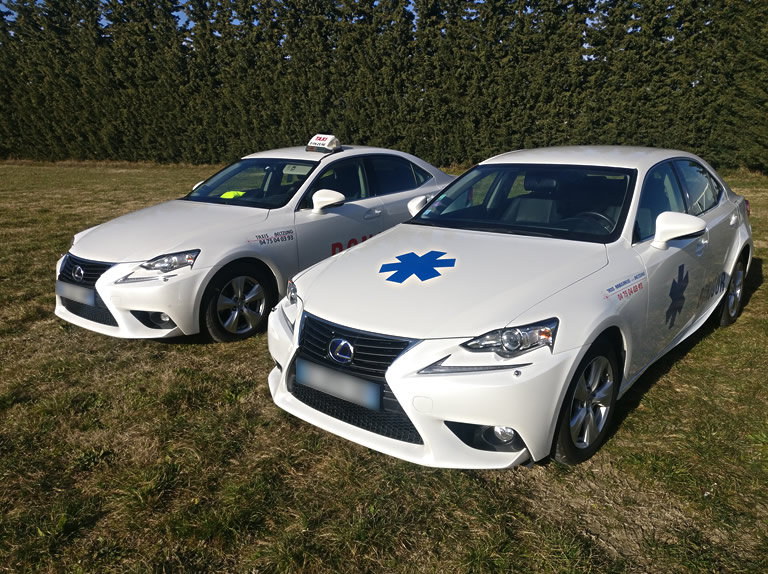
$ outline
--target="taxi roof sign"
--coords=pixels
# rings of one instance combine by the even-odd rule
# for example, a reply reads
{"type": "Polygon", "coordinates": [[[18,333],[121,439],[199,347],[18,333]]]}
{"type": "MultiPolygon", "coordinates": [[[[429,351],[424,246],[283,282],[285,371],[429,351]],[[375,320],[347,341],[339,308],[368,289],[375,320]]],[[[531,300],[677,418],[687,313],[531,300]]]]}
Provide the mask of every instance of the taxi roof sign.
{"type": "Polygon", "coordinates": [[[341,150],[341,143],[334,135],[322,134],[316,134],[309,142],[306,147],[306,151],[316,151],[324,153],[332,153],[341,150]]]}

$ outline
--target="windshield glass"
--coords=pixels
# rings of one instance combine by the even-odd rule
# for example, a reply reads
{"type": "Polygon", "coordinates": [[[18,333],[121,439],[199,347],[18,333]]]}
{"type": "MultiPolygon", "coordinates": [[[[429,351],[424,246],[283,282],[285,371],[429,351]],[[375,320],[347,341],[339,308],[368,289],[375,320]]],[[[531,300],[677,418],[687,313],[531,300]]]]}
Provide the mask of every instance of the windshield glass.
{"type": "Polygon", "coordinates": [[[635,176],[635,170],[586,166],[503,164],[490,164],[475,167],[451,184],[409,223],[474,230],[550,237],[606,243],[615,239],[621,231],[621,224],[625,218],[635,176]]]}
{"type": "Polygon", "coordinates": [[[182,199],[201,202],[230,204],[271,209],[284,206],[294,195],[316,165],[317,162],[279,159],[259,158],[257,159],[243,159],[225,168],[204,182],[182,199]]]}

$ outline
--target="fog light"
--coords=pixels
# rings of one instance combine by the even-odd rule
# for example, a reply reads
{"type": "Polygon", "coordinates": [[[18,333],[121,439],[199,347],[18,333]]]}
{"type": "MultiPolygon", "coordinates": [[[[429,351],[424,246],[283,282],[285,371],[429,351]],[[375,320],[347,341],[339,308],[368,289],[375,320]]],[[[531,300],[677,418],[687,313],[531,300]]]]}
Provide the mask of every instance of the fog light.
{"type": "Polygon", "coordinates": [[[502,443],[506,443],[510,442],[515,439],[516,433],[513,428],[500,426],[495,426],[493,429],[494,437],[502,443]]]}
{"type": "Polygon", "coordinates": [[[148,315],[152,324],[160,328],[167,329],[174,328],[176,325],[170,317],[169,315],[163,312],[152,312],[148,315]]]}

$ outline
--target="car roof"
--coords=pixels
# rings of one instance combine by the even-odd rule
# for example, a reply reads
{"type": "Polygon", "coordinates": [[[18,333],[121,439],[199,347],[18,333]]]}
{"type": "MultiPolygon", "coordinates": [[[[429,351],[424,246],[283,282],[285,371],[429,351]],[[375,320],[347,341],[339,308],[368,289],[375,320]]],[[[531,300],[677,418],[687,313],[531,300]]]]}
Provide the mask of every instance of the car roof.
{"type": "Polygon", "coordinates": [[[263,158],[300,160],[317,162],[327,157],[350,156],[362,153],[384,153],[395,154],[405,156],[402,152],[390,149],[364,146],[355,146],[343,145],[341,150],[331,153],[326,153],[315,151],[306,151],[305,146],[299,146],[282,148],[262,151],[243,156],[243,159],[263,158]]]}
{"type": "Polygon", "coordinates": [[[554,147],[518,150],[501,154],[484,161],[481,165],[488,164],[511,163],[601,166],[637,169],[644,172],[665,159],[686,157],[703,161],[693,154],[677,150],[646,147],[624,146],[563,146],[554,147]]]}

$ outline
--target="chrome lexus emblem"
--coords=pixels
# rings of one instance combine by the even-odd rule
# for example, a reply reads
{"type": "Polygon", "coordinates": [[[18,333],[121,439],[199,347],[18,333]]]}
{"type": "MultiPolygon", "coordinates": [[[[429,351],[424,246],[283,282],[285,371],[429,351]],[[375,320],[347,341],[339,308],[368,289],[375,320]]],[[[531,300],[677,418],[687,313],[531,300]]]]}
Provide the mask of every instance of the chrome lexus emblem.
{"type": "Polygon", "coordinates": [[[84,271],[82,267],[78,265],[75,265],[72,270],[71,274],[74,280],[78,282],[82,282],[84,278],[84,271]]]}
{"type": "Polygon", "coordinates": [[[328,352],[331,358],[338,363],[346,365],[352,362],[354,355],[354,348],[347,340],[340,338],[333,338],[328,345],[328,352]]]}

